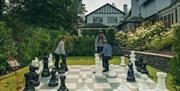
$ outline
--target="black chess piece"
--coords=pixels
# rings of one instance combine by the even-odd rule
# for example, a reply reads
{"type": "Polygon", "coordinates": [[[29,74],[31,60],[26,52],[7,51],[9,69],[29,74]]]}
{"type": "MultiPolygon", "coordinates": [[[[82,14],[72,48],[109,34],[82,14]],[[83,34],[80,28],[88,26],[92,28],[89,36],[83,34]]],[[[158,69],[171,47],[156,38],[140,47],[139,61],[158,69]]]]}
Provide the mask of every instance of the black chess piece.
{"type": "Polygon", "coordinates": [[[43,77],[49,77],[50,75],[50,73],[48,65],[48,56],[44,56],[43,59],[43,65],[44,63],[43,68],[41,75],[43,77]]]}
{"type": "Polygon", "coordinates": [[[24,75],[25,77],[25,87],[23,91],[35,91],[35,88],[33,88],[39,86],[40,83],[39,78],[39,74],[38,74],[34,71],[38,69],[39,68],[32,65],[30,65],[29,68],[30,72],[29,72],[24,75]]]}
{"type": "Polygon", "coordinates": [[[142,68],[143,60],[141,57],[137,63],[137,66],[136,67],[138,72],[141,72],[142,68]]]}
{"type": "Polygon", "coordinates": [[[54,87],[58,86],[58,80],[59,80],[57,75],[56,72],[57,72],[55,67],[53,67],[51,71],[51,76],[53,77],[50,78],[49,85],[50,87],[54,87]]]}
{"type": "Polygon", "coordinates": [[[148,74],[149,73],[146,67],[147,65],[147,63],[143,62],[142,65],[141,73],[146,74],[148,74]]]}
{"type": "Polygon", "coordinates": [[[66,76],[63,74],[61,74],[60,77],[61,85],[59,89],[56,91],[68,91],[70,90],[66,87],[65,82],[66,76]]]}
{"type": "Polygon", "coordinates": [[[59,75],[60,74],[64,74],[66,72],[65,68],[66,67],[62,65],[64,64],[60,63],[60,68],[58,70],[59,75]]]}
{"type": "Polygon", "coordinates": [[[134,82],[135,80],[133,68],[133,64],[130,62],[129,61],[128,67],[129,67],[126,80],[129,82],[134,82]]]}

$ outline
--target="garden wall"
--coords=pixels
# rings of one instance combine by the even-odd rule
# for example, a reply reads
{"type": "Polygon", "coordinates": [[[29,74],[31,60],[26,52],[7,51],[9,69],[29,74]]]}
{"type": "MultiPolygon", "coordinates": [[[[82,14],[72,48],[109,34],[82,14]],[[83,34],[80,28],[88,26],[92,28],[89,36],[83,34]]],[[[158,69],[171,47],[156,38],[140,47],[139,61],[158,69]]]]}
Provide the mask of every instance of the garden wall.
{"type": "MultiPolygon", "coordinates": [[[[137,61],[138,60],[141,58],[143,58],[144,61],[149,65],[160,70],[165,72],[169,72],[170,64],[170,62],[173,57],[174,56],[160,54],[145,52],[143,52],[135,51],[137,61]]],[[[130,52],[130,51],[125,50],[124,52],[123,50],[123,55],[128,55],[129,58],[130,52]]]]}

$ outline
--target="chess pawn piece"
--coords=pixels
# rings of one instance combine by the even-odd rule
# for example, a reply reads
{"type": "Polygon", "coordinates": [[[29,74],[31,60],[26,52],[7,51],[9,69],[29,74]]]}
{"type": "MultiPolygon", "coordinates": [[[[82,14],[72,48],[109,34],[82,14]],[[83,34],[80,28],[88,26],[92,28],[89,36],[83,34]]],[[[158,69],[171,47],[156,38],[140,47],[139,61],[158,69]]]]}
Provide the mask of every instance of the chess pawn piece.
{"type": "Polygon", "coordinates": [[[110,71],[108,75],[109,78],[116,78],[117,76],[117,75],[113,68],[111,68],[115,65],[111,64],[110,67],[110,71]]]}
{"type": "Polygon", "coordinates": [[[60,63],[60,68],[58,70],[59,75],[60,74],[64,74],[66,72],[65,65],[64,67],[62,63],[60,63]]]}
{"type": "Polygon", "coordinates": [[[169,91],[166,87],[165,79],[166,77],[166,73],[160,72],[157,73],[158,80],[157,85],[155,89],[155,91],[169,91]]]}
{"type": "Polygon", "coordinates": [[[52,53],[50,53],[49,56],[48,60],[49,62],[49,67],[53,67],[54,64],[52,59],[53,59],[52,53]]]}
{"type": "Polygon", "coordinates": [[[54,66],[51,71],[51,76],[53,77],[50,78],[49,85],[50,87],[54,87],[58,86],[58,80],[59,80],[57,75],[56,72],[57,74],[56,69],[54,66]]]}
{"type": "Polygon", "coordinates": [[[70,90],[66,87],[65,83],[66,75],[64,74],[60,74],[60,77],[61,85],[57,91],[68,91],[70,90]]]}
{"type": "Polygon", "coordinates": [[[139,91],[153,91],[149,88],[148,83],[148,76],[144,74],[142,76],[143,82],[142,80],[142,85],[139,89],[139,91]]]}
{"type": "Polygon", "coordinates": [[[147,63],[143,62],[142,65],[141,73],[146,74],[148,74],[148,71],[146,67],[147,63]]]}
{"type": "Polygon", "coordinates": [[[38,67],[31,65],[29,67],[30,73],[33,75],[30,75],[34,78],[32,79],[33,81],[32,83],[34,87],[40,86],[39,85],[40,83],[39,78],[39,74],[36,73],[36,70],[38,70],[38,67]]]}
{"type": "Polygon", "coordinates": [[[35,91],[35,89],[33,85],[32,84],[32,79],[31,81],[32,77],[30,75],[29,71],[28,73],[27,73],[24,75],[25,79],[25,89],[24,87],[23,91],[35,91]]]}
{"type": "Polygon", "coordinates": [[[32,65],[38,68],[39,70],[39,66],[40,66],[38,58],[36,56],[35,60],[32,61],[31,64],[32,65]]]}
{"type": "Polygon", "coordinates": [[[43,77],[49,77],[50,75],[50,73],[48,65],[48,56],[44,56],[43,59],[43,69],[41,75],[43,77]]]}
{"type": "Polygon", "coordinates": [[[125,61],[125,57],[123,55],[121,58],[121,64],[119,64],[123,67],[125,67],[126,66],[125,61]]]}
{"type": "Polygon", "coordinates": [[[134,82],[135,80],[133,68],[133,64],[130,62],[129,61],[128,67],[129,67],[126,80],[130,82],[134,82]]]}
{"type": "Polygon", "coordinates": [[[121,76],[122,80],[121,85],[120,83],[117,89],[114,90],[117,91],[130,91],[130,90],[127,85],[126,82],[126,74],[122,74],[121,76]]]}
{"type": "Polygon", "coordinates": [[[81,74],[80,76],[84,85],[83,87],[77,90],[78,91],[94,91],[89,88],[88,87],[86,82],[87,78],[88,78],[86,74],[81,74]]]}

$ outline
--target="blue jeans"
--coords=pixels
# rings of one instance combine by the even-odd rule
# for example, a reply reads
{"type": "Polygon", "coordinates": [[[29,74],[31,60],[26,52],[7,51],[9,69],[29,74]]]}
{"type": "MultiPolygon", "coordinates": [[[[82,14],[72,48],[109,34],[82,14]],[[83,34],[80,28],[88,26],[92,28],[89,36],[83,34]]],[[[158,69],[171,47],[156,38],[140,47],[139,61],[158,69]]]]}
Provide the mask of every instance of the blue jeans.
{"type": "Polygon", "coordinates": [[[111,57],[109,56],[104,56],[103,59],[103,65],[105,70],[108,71],[109,71],[109,61],[111,57]]]}
{"type": "Polygon", "coordinates": [[[97,53],[101,53],[103,50],[103,46],[101,47],[97,47],[97,53]]]}

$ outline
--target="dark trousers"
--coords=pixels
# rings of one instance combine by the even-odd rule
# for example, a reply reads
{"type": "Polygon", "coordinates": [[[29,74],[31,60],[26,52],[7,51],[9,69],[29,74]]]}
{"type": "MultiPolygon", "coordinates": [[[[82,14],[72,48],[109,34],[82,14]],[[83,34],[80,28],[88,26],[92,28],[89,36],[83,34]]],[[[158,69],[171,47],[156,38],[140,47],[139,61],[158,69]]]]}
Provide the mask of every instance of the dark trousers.
{"type": "Polygon", "coordinates": [[[103,47],[97,47],[97,53],[101,53],[103,51],[103,47]]]}
{"type": "MultiPolygon", "coordinates": [[[[58,68],[59,68],[59,60],[60,54],[56,54],[55,52],[55,67],[58,68]]],[[[68,65],[66,63],[66,55],[62,54],[61,56],[62,60],[62,64],[64,65],[68,65]]]]}
{"type": "Polygon", "coordinates": [[[102,62],[103,60],[103,64],[104,70],[109,71],[109,61],[110,57],[108,56],[104,56],[102,62]]]}

